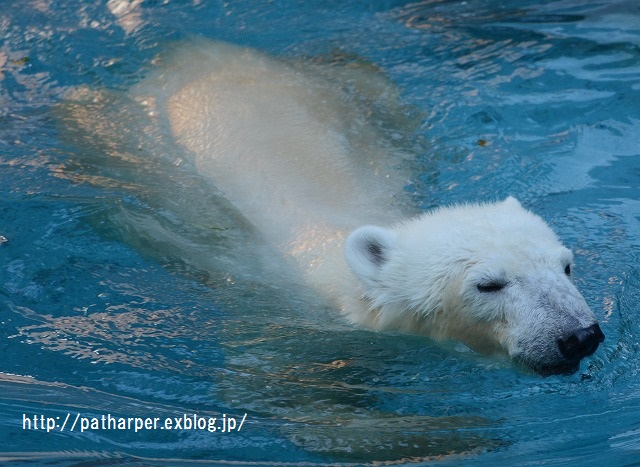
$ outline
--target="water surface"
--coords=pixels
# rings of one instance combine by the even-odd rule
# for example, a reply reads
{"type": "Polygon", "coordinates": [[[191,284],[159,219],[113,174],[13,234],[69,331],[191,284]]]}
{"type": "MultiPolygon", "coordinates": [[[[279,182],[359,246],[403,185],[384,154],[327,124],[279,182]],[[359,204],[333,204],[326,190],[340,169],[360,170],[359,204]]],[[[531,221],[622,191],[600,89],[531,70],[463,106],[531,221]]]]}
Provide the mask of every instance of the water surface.
{"type": "Polygon", "coordinates": [[[211,461],[246,464],[415,463],[487,465],[624,465],[640,460],[639,310],[640,182],[640,7],[635,1],[383,2],[182,2],[5,0],[0,15],[0,232],[9,241],[0,245],[0,316],[3,358],[0,368],[0,458],[52,462],[188,462],[211,461]],[[121,91],[141,80],[157,55],[175,42],[195,36],[252,46],[291,61],[355,62],[385,76],[398,88],[406,119],[392,128],[411,157],[412,183],[406,188],[420,208],[514,196],[546,219],[576,254],[576,280],[608,338],[574,375],[543,378],[456,345],[438,346],[421,337],[357,330],[289,284],[261,281],[258,264],[234,271],[225,266],[247,260],[241,245],[255,245],[259,240],[250,228],[227,231],[222,226],[243,224],[206,179],[162,159],[144,159],[145,152],[125,141],[144,141],[147,148],[167,148],[165,134],[137,134],[116,145],[83,141],[58,111],[65,95],[80,87],[121,91]],[[175,430],[60,430],[68,414],[72,422],[78,414],[89,419],[103,416],[177,418],[188,416],[245,419],[241,431],[175,430]],[[55,430],[25,429],[34,415],[57,420],[55,430]],[[199,223],[183,223],[187,211],[204,212],[199,223]],[[184,252],[201,253],[202,264],[184,260],[184,252]]]}

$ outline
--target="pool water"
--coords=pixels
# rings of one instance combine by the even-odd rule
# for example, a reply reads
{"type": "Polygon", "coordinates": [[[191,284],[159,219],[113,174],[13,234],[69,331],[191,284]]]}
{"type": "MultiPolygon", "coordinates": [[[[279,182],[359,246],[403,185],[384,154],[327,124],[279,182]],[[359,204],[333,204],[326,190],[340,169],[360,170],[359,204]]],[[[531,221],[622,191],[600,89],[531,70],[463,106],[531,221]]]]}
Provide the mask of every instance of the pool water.
{"type": "Polygon", "coordinates": [[[0,333],[3,359],[0,368],[0,459],[47,464],[89,461],[93,464],[226,463],[236,465],[416,464],[451,465],[640,465],[640,6],[635,0],[467,1],[188,2],[124,0],[94,1],[4,0],[0,13],[0,234],[8,240],[0,244],[0,333]],[[513,195],[546,220],[576,255],[575,280],[601,324],[607,339],[574,375],[542,378],[497,359],[477,355],[456,344],[437,345],[422,337],[358,330],[290,284],[263,280],[257,269],[229,270],[258,241],[250,228],[231,234],[219,226],[239,221],[210,183],[187,168],[143,157],[149,151],[170,147],[162,134],[135,135],[130,144],[90,140],[60,115],[66,96],[76,89],[123,91],[142,79],[157,55],[174,43],[197,36],[254,47],[286,60],[336,62],[347,56],[385,76],[398,89],[406,120],[393,129],[410,157],[412,183],[406,189],[422,210],[456,202],[493,200],[513,195]],[[198,222],[185,222],[188,212],[201,213],[198,222]]]}

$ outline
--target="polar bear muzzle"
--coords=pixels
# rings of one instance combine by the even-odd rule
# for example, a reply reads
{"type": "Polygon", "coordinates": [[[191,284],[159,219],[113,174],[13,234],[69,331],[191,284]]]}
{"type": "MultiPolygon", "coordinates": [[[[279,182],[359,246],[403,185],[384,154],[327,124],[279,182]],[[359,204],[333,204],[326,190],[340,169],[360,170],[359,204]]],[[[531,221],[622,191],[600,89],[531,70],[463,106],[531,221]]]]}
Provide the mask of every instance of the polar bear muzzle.
{"type": "Polygon", "coordinates": [[[598,323],[595,323],[588,327],[578,329],[563,337],[557,340],[558,348],[562,356],[566,359],[566,363],[554,366],[546,367],[541,367],[537,369],[538,373],[547,375],[554,374],[570,374],[577,371],[579,364],[582,359],[591,355],[596,351],[600,343],[604,341],[605,337],[598,323]]]}
{"type": "Polygon", "coordinates": [[[596,350],[600,343],[604,341],[604,335],[601,330],[599,325],[596,323],[586,328],[579,329],[564,338],[558,340],[558,346],[562,355],[569,360],[578,361],[585,357],[592,355],[596,350]]]}

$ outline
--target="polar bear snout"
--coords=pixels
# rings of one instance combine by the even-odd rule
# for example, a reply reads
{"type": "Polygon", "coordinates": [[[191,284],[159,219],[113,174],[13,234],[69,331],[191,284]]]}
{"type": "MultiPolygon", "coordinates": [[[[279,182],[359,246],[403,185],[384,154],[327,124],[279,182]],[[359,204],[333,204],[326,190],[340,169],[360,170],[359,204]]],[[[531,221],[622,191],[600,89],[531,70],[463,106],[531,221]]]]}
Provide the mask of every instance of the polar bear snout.
{"type": "Polygon", "coordinates": [[[574,361],[578,361],[593,354],[597,349],[600,343],[604,341],[605,337],[598,324],[596,323],[588,327],[578,329],[561,338],[557,341],[560,352],[567,360],[574,361]]]}

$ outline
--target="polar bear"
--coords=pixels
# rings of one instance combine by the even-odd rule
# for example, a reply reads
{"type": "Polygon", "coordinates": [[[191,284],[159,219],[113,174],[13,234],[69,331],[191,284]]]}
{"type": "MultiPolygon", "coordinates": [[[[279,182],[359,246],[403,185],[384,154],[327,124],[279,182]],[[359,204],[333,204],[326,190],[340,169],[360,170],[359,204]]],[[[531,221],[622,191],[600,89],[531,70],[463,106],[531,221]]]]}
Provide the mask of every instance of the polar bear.
{"type": "Polygon", "coordinates": [[[485,354],[502,353],[542,374],[575,372],[582,358],[592,354],[604,337],[591,310],[572,282],[572,256],[542,219],[523,208],[513,197],[497,203],[461,205],[418,214],[402,193],[409,177],[398,162],[404,156],[367,117],[376,103],[388,99],[394,91],[379,75],[361,73],[357,67],[341,72],[340,82],[361,90],[357,97],[336,85],[320,67],[295,65],[242,47],[205,40],[183,45],[157,61],[157,68],[129,91],[129,98],[143,106],[146,115],[168,131],[199,172],[212,179],[223,194],[312,287],[342,310],[353,323],[379,330],[394,330],[422,334],[438,340],[455,340],[485,354]]]}
{"type": "Polygon", "coordinates": [[[573,256],[541,218],[523,208],[515,198],[509,197],[500,203],[464,205],[438,209],[388,228],[369,226],[359,227],[346,239],[345,250],[347,262],[360,287],[358,297],[346,295],[345,307],[354,321],[382,329],[395,329],[423,334],[438,339],[455,339],[482,353],[506,353],[514,360],[542,374],[575,373],[582,358],[592,354],[605,338],[594,315],[572,281],[573,256]]]}

